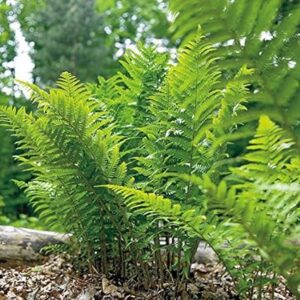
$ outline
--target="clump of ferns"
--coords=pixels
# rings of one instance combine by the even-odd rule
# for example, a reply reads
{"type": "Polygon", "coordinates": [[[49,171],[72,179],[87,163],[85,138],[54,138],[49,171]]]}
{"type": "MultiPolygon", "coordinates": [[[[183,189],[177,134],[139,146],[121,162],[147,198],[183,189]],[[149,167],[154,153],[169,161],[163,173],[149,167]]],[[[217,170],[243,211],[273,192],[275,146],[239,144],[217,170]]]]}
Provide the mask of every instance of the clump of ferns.
{"type": "MultiPolygon", "coordinates": [[[[66,231],[72,233],[76,247],[86,259],[90,270],[102,271],[105,275],[113,272],[124,278],[135,278],[147,288],[169,279],[176,280],[178,289],[181,279],[188,276],[190,263],[200,239],[204,240],[213,248],[236,282],[241,293],[250,288],[249,295],[253,294],[253,286],[264,281],[261,270],[268,273],[270,266],[287,278],[289,288],[297,295],[298,273],[293,268],[295,249],[285,244],[285,235],[280,235],[281,231],[291,237],[297,233],[297,213],[290,218],[291,211],[297,207],[298,195],[275,192],[274,186],[299,181],[295,171],[300,163],[291,151],[286,151],[292,143],[273,123],[263,118],[249,149],[255,151],[244,156],[247,162],[232,170],[232,176],[226,176],[227,185],[223,178],[231,172],[226,165],[228,143],[245,136],[245,132],[240,132],[237,113],[245,108],[247,91],[243,76],[253,72],[244,67],[230,83],[223,82],[215,62],[214,49],[200,38],[183,47],[176,65],[170,67],[163,80],[146,92],[149,86],[136,87],[132,86],[138,73],[134,69],[142,59],[135,55],[130,77],[121,77],[127,84],[127,102],[131,96],[143,101],[143,111],[151,114],[151,121],[142,118],[136,124],[133,117],[139,116],[139,105],[135,105],[135,113],[130,109],[124,112],[128,119],[122,117],[121,126],[113,122],[111,104],[101,101],[101,105],[76,78],[64,72],[58,82],[58,88],[46,92],[31,84],[26,84],[33,92],[33,100],[37,105],[37,112],[29,114],[23,109],[0,108],[1,119],[19,140],[18,147],[24,152],[16,158],[33,174],[32,180],[23,185],[33,205],[42,218],[53,228],[58,225],[66,231]],[[271,218],[271,208],[282,197],[276,216],[280,222],[271,218]],[[261,189],[263,181],[273,188],[271,194],[265,194],[267,189],[261,189]],[[130,143],[130,135],[134,132],[139,138],[138,144],[130,143]],[[123,161],[132,155],[136,163],[129,166],[123,161]],[[278,262],[269,259],[279,251],[278,262]],[[126,133],[125,121],[129,122],[131,129],[126,133]],[[289,216],[288,228],[282,227],[289,216]],[[252,220],[259,215],[257,224],[252,220]],[[281,166],[273,170],[270,165],[281,166]],[[254,201],[248,204],[249,195],[254,201]]],[[[122,93],[118,93],[120,81],[113,82],[103,95],[110,94],[116,104],[122,93]]],[[[157,65],[160,60],[159,55],[154,57],[154,71],[160,76],[164,72],[157,65]]]]}

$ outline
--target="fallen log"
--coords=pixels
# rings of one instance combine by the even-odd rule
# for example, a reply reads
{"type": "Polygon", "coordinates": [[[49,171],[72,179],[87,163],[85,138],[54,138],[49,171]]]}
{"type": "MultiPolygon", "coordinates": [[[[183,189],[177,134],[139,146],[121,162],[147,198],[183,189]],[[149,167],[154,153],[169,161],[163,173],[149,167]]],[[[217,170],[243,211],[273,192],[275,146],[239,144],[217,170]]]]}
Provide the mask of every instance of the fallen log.
{"type": "Polygon", "coordinates": [[[42,255],[40,254],[40,250],[44,247],[49,245],[66,243],[71,236],[68,234],[63,234],[54,232],[46,231],[35,230],[23,228],[17,228],[10,226],[0,226],[0,262],[5,263],[5,262],[26,261],[35,261],[41,259],[42,255]]]}
{"type": "MultiPolygon", "coordinates": [[[[43,257],[41,254],[41,249],[46,246],[57,244],[62,244],[67,243],[71,236],[70,234],[64,234],[55,232],[35,230],[24,228],[18,228],[10,226],[0,226],[0,263],[16,263],[21,261],[32,262],[39,260],[43,257]]],[[[200,242],[196,254],[194,258],[194,262],[199,263],[209,263],[216,262],[217,258],[214,252],[207,244],[200,242]]]]}
{"type": "MultiPolygon", "coordinates": [[[[31,262],[39,260],[42,258],[41,249],[46,246],[57,244],[62,244],[67,243],[71,236],[70,234],[65,234],[49,231],[43,231],[24,228],[18,228],[10,226],[0,226],[0,262],[17,262],[22,261],[31,262]]],[[[200,242],[194,258],[194,262],[199,263],[211,263],[217,261],[217,257],[211,248],[203,242],[200,242]]]]}

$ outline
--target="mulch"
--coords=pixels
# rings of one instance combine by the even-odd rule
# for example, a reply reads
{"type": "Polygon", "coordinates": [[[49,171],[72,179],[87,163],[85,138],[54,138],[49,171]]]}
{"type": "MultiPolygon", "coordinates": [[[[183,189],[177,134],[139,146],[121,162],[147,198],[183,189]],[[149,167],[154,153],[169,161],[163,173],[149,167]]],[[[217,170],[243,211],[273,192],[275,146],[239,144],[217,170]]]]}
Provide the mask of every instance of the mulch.
{"type": "MultiPolygon", "coordinates": [[[[175,284],[171,282],[163,284],[163,286],[146,291],[139,289],[131,282],[121,282],[98,275],[87,274],[83,275],[78,274],[72,264],[66,259],[61,256],[50,256],[47,260],[33,266],[28,265],[8,266],[0,266],[0,299],[19,300],[23,299],[32,300],[46,300],[65,299],[72,300],[123,299],[130,300],[155,299],[159,300],[172,299],[198,299],[213,300],[240,299],[236,292],[231,278],[220,265],[209,266],[201,264],[193,264],[193,273],[194,279],[176,294],[175,288],[175,284]]],[[[282,282],[276,289],[274,295],[276,300],[290,300],[294,299],[286,288],[282,282]]],[[[263,299],[271,299],[270,295],[266,294],[263,299]]]]}

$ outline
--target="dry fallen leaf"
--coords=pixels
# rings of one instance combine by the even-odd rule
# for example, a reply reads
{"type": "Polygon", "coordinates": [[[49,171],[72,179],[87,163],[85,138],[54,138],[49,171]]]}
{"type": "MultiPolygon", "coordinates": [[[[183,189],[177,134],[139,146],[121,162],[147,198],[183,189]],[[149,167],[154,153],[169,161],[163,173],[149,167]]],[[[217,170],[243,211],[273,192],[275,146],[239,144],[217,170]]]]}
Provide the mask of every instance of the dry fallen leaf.
{"type": "Polygon", "coordinates": [[[107,295],[108,294],[112,294],[118,291],[118,287],[112,284],[108,279],[104,277],[102,280],[102,285],[103,293],[107,295]]]}

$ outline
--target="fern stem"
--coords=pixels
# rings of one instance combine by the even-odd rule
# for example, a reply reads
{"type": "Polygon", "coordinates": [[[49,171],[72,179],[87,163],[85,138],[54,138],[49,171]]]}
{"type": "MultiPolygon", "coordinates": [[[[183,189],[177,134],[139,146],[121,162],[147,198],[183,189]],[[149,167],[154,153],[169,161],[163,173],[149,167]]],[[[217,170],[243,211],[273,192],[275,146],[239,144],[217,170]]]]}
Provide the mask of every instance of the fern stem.
{"type": "Polygon", "coordinates": [[[101,208],[100,215],[100,236],[101,254],[101,259],[102,271],[106,277],[108,275],[107,256],[106,242],[105,229],[104,216],[104,212],[101,208]]]}
{"type": "Polygon", "coordinates": [[[295,287],[294,284],[291,284],[290,279],[290,274],[280,268],[280,265],[279,267],[275,258],[274,260],[274,255],[268,251],[268,247],[266,247],[264,243],[263,245],[260,240],[256,238],[255,232],[252,231],[250,226],[241,221],[241,223],[245,229],[248,233],[252,240],[254,240],[259,247],[259,248],[264,250],[268,255],[269,260],[272,262],[274,266],[277,266],[281,275],[287,279],[287,286],[290,291],[295,295],[297,299],[300,299],[300,294],[298,290],[298,287],[295,287]]]}
{"type": "Polygon", "coordinates": [[[122,239],[120,235],[118,237],[118,246],[119,258],[120,266],[120,270],[119,274],[121,278],[125,278],[125,271],[126,267],[124,258],[124,254],[122,246],[122,239]]]}
{"type": "MultiPolygon", "coordinates": [[[[159,280],[159,282],[162,288],[163,281],[164,283],[163,265],[160,248],[161,248],[160,243],[160,238],[159,234],[156,234],[154,238],[155,252],[155,256],[157,271],[157,276],[159,280]]],[[[156,231],[159,232],[159,225],[157,222],[156,227],[156,231]]]]}

